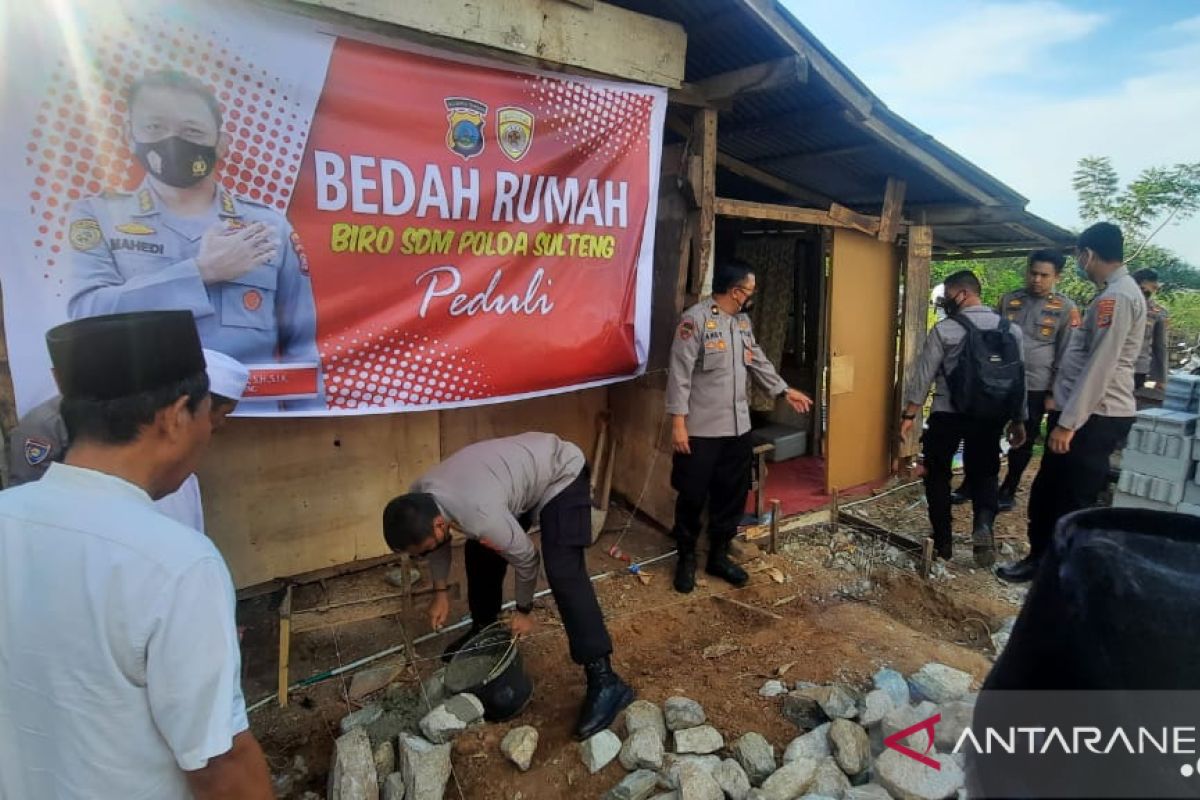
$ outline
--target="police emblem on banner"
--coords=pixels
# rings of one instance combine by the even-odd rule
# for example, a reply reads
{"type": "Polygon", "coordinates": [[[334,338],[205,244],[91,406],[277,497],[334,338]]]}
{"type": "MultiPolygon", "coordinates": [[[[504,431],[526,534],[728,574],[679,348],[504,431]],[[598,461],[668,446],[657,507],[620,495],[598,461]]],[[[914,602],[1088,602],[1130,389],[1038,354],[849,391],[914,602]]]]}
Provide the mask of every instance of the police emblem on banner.
{"type": "Polygon", "coordinates": [[[29,466],[37,466],[44,462],[51,452],[51,448],[50,443],[38,438],[30,437],[25,440],[24,445],[24,458],[29,466]]]}
{"type": "Polygon", "coordinates": [[[530,112],[518,107],[500,107],[497,113],[497,140],[502,151],[512,162],[520,161],[528,152],[532,143],[534,127],[534,117],[530,112]]]}
{"type": "Polygon", "coordinates": [[[482,153],[485,145],[484,128],[488,107],[481,102],[467,98],[453,97],[444,99],[449,125],[446,142],[449,149],[466,160],[482,153]]]}

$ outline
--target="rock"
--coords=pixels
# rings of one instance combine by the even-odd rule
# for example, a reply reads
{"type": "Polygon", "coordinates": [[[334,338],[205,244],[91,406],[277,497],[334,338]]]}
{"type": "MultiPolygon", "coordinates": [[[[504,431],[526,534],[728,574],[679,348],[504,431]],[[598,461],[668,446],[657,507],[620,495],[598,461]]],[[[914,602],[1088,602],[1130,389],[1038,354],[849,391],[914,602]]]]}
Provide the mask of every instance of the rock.
{"type": "Polygon", "coordinates": [[[862,709],[859,715],[859,722],[866,728],[880,723],[885,715],[895,707],[892,697],[885,689],[874,689],[865,696],[862,709]]]}
{"type": "Polygon", "coordinates": [[[858,698],[854,692],[841,685],[835,685],[824,688],[823,697],[817,696],[824,712],[832,719],[853,719],[858,716],[858,698]]]}
{"type": "Polygon", "coordinates": [[[817,762],[808,758],[798,758],[782,767],[767,779],[761,787],[764,800],[793,800],[806,793],[809,787],[813,782],[817,768],[817,762]]]}
{"type": "Polygon", "coordinates": [[[1006,646],[1010,638],[1016,622],[1016,617],[1014,616],[1006,619],[997,632],[990,635],[990,638],[995,652],[998,656],[1006,646]]]}
{"type": "Polygon", "coordinates": [[[939,762],[940,769],[934,769],[894,750],[888,748],[875,763],[876,780],[895,800],[941,800],[955,796],[964,783],[963,772],[951,756],[929,754],[939,762]]]}
{"type": "Polygon", "coordinates": [[[878,671],[873,678],[873,683],[876,688],[887,692],[892,701],[893,706],[899,708],[910,704],[910,692],[908,684],[900,673],[887,667],[878,671]]]}
{"type": "Polygon", "coordinates": [[[451,771],[451,744],[435,745],[419,737],[401,733],[398,738],[398,748],[401,774],[404,776],[405,794],[410,800],[441,800],[451,771]]]}
{"type": "Polygon", "coordinates": [[[429,708],[435,707],[446,699],[447,693],[444,680],[445,676],[445,668],[443,667],[430,675],[421,682],[421,690],[422,696],[429,708]]]}
{"type": "Polygon", "coordinates": [[[621,748],[621,741],[612,731],[606,729],[598,733],[581,743],[580,748],[581,757],[584,764],[592,774],[596,773],[614,760],[618,755],[621,748]]]}
{"type": "Polygon", "coordinates": [[[381,800],[402,800],[405,796],[405,787],[403,776],[398,772],[393,772],[385,778],[382,788],[381,800]]]}
{"type": "Polygon", "coordinates": [[[378,800],[379,784],[369,738],[364,728],[358,727],[336,739],[328,783],[328,795],[331,800],[378,800]]]}
{"type": "Polygon", "coordinates": [[[503,738],[500,744],[501,752],[523,772],[529,769],[538,744],[539,736],[537,729],[531,726],[520,726],[509,731],[503,738]]]}
{"type": "Polygon", "coordinates": [[[840,767],[837,761],[832,758],[826,758],[819,763],[812,783],[808,789],[811,794],[841,800],[851,787],[850,781],[840,767]]]}
{"type": "Polygon", "coordinates": [[[935,746],[944,752],[951,752],[965,729],[970,726],[974,713],[974,706],[961,700],[942,705],[939,710],[941,719],[935,728],[935,746]]]}
{"type": "Polygon", "coordinates": [[[702,725],[696,727],[674,731],[675,752],[681,754],[692,754],[705,755],[713,753],[725,746],[722,735],[714,728],[708,725],[702,725]]]}
{"type": "Polygon", "coordinates": [[[881,786],[875,783],[869,783],[862,786],[855,787],[851,787],[844,796],[842,800],[891,800],[890,794],[881,786]]]}
{"type": "Polygon", "coordinates": [[[1004,540],[999,547],[999,553],[1003,558],[1016,558],[1016,551],[1012,544],[1004,540]]]}
{"type": "Polygon", "coordinates": [[[722,761],[718,756],[712,755],[699,756],[693,755],[679,755],[667,752],[664,756],[664,764],[660,776],[659,786],[668,790],[677,790],[679,786],[678,780],[679,768],[684,765],[695,765],[712,774],[722,761]]]}
{"type": "Polygon", "coordinates": [[[833,720],[829,734],[834,756],[839,767],[848,775],[858,775],[865,771],[870,763],[870,743],[866,732],[861,726],[844,719],[833,720]]]}
{"type": "Polygon", "coordinates": [[[695,727],[703,725],[706,720],[705,712],[700,704],[687,698],[679,697],[672,697],[665,702],[663,712],[666,728],[672,732],[695,727]]]}
{"type": "Polygon", "coordinates": [[[713,775],[716,769],[709,771],[699,764],[685,762],[677,765],[676,770],[677,791],[679,800],[725,800],[722,788],[713,775]]]}
{"type": "Polygon", "coordinates": [[[385,779],[388,775],[394,772],[396,767],[395,749],[391,739],[378,743],[373,752],[373,758],[376,770],[377,779],[381,781],[385,779]]]}
{"type": "Polygon", "coordinates": [[[969,692],[973,678],[970,674],[932,661],[925,665],[908,679],[914,699],[924,699],[937,703],[946,703],[960,699],[969,692]]]}
{"type": "Polygon", "coordinates": [[[639,769],[628,775],[605,795],[605,800],[647,800],[656,790],[658,777],[655,772],[647,769],[639,769]]]}
{"type": "Polygon", "coordinates": [[[759,690],[759,695],[765,698],[772,698],[786,693],[787,689],[783,682],[778,680],[767,680],[759,690]]]}
{"type": "Polygon", "coordinates": [[[812,690],[803,689],[789,693],[783,698],[781,709],[783,716],[802,730],[811,730],[823,724],[829,719],[817,699],[809,694],[812,690]]]}
{"type": "Polygon", "coordinates": [[[653,730],[658,736],[661,742],[665,744],[667,731],[662,710],[652,702],[637,699],[624,710],[624,723],[627,736],[631,736],[639,730],[646,728],[653,730]]]}
{"type": "Polygon", "coordinates": [[[349,697],[353,700],[359,700],[388,686],[399,675],[402,668],[401,664],[393,664],[357,672],[353,677],[349,690],[349,697]]]}
{"type": "Polygon", "coordinates": [[[372,703],[348,715],[341,720],[340,728],[343,735],[356,728],[365,727],[379,719],[383,713],[383,706],[377,703],[372,703]]]}
{"type": "Polygon", "coordinates": [[[449,742],[464,730],[469,725],[482,719],[484,712],[482,702],[472,694],[462,694],[449,698],[420,720],[420,729],[427,739],[436,744],[449,742]]]}
{"type": "Polygon", "coordinates": [[[713,777],[729,800],[744,800],[751,789],[751,782],[746,772],[737,760],[726,759],[714,770],[713,777]]]}
{"type": "MultiPolygon", "coordinates": [[[[937,706],[926,701],[915,707],[907,706],[900,708],[894,709],[885,716],[881,724],[881,732],[884,738],[889,737],[902,730],[906,729],[935,715],[938,711],[937,706]]],[[[927,731],[920,730],[899,742],[919,752],[923,752],[930,747],[927,731]]]]}
{"type": "Polygon", "coordinates": [[[744,770],[751,784],[759,787],[765,779],[775,772],[777,766],[774,748],[764,737],[757,733],[752,732],[744,735],[735,742],[732,749],[733,757],[744,770]]]}
{"type": "Polygon", "coordinates": [[[662,768],[664,756],[664,742],[659,738],[657,730],[648,727],[637,730],[627,738],[621,748],[619,759],[622,766],[629,771],[644,769],[658,770],[662,768]]]}
{"type": "Polygon", "coordinates": [[[807,758],[816,762],[832,755],[832,748],[829,739],[829,731],[832,723],[826,723],[793,740],[786,749],[782,761],[786,764],[801,758],[807,758]]]}

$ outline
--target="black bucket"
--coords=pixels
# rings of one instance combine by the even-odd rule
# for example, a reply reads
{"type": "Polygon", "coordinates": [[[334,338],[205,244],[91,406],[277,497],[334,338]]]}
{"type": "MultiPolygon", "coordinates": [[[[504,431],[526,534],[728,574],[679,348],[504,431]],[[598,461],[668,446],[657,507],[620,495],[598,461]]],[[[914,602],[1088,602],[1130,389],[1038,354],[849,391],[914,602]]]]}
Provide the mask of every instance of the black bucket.
{"type": "Polygon", "coordinates": [[[522,712],[532,698],[533,684],[524,671],[522,659],[516,642],[507,626],[498,622],[485,628],[466,642],[450,661],[445,673],[445,686],[449,694],[470,693],[479,698],[485,709],[485,719],[494,722],[507,720],[522,712]]]}

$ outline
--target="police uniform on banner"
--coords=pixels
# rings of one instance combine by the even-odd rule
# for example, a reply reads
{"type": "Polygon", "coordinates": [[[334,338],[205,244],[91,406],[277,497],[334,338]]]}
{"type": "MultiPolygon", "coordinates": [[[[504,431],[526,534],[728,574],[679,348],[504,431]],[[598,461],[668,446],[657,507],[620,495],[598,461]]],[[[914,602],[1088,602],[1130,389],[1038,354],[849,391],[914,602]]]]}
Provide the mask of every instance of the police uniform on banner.
{"type": "MultiPolygon", "coordinates": [[[[236,198],[220,186],[209,213],[194,217],[181,217],[168,210],[146,180],[134,193],[113,193],[81,199],[71,205],[69,236],[72,276],[67,308],[71,319],[130,311],[166,309],[192,310],[203,346],[227,354],[246,365],[285,363],[320,363],[316,343],[316,314],[307,259],[298,236],[284,216],[263,205],[236,198]],[[280,245],[275,259],[233,280],[205,285],[195,262],[203,234],[216,223],[242,227],[261,222],[276,229],[280,245]]],[[[287,408],[307,407],[288,401],[287,408]]]]}
{"type": "MultiPolygon", "coordinates": [[[[185,771],[198,770],[231,749],[234,737],[249,729],[241,686],[233,584],[223,558],[209,539],[156,511],[146,488],[106,470],[54,462],[40,480],[0,492],[0,732],[0,796],[7,798],[192,798],[185,771]]],[[[53,328],[46,337],[63,396],[108,400],[166,387],[205,370],[193,319],[186,313],[168,311],[91,318],[53,328]]],[[[167,481],[175,465],[156,466],[149,483],[167,481]]]]}
{"type": "Polygon", "coordinates": [[[1113,272],[1099,294],[1088,307],[1081,326],[1072,330],[1067,348],[1060,361],[1052,391],[1057,409],[1049,414],[1048,428],[1061,427],[1074,432],[1068,453],[1058,454],[1046,448],[1030,494],[1028,534],[1032,551],[1024,570],[1002,570],[1000,575],[1019,580],[1033,576],[1030,567],[1038,561],[1047,548],[1057,522],[1068,513],[1094,505],[1107,482],[1110,456],[1125,440],[1138,412],[1133,395],[1134,367],[1146,330],[1146,303],[1142,293],[1124,265],[1113,272]]]}
{"type": "Polygon", "coordinates": [[[728,548],[743,515],[751,481],[752,451],[748,382],[751,376],[773,396],[783,395],[789,388],[756,342],[748,313],[728,315],[715,302],[701,302],[684,312],[672,346],[666,400],[666,414],[686,417],[691,453],[674,455],[671,482],[677,494],[673,535],[678,544],[681,558],[693,556],[700,534],[702,510],[709,504],[710,567],[717,558],[727,558],[728,548]]]}
{"type": "Polygon", "coordinates": [[[1025,421],[1026,438],[1022,446],[1009,450],[1007,475],[999,490],[1001,506],[1009,505],[1019,486],[1021,478],[1031,459],[1034,445],[1046,414],[1045,403],[1053,384],[1056,370],[1069,341],[1071,329],[1080,326],[1081,318],[1075,303],[1064,294],[1056,292],[1040,297],[1023,288],[1003,295],[998,309],[1010,323],[1021,327],[1026,380],[1028,416],[1025,421]]]}
{"type": "Polygon", "coordinates": [[[1147,313],[1143,343],[1135,365],[1135,392],[1142,389],[1148,380],[1156,383],[1156,392],[1162,390],[1167,379],[1168,367],[1167,336],[1166,337],[1168,312],[1151,297],[1147,301],[1147,313]]]}
{"type": "MultiPolygon", "coordinates": [[[[63,461],[69,445],[69,436],[60,412],[61,396],[55,396],[34,408],[21,418],[9,435],[7,445],[8,487],[39,480],[51,464],[63,461]]],[[[198,478],[194,474],[189,476],[177,491],[156,501],[157,508],[163,513],[190,528],[205,532],[204,518],[198,478]]],[[[248,372],[244,366],[221,353],[205,349],[206,370],[210,383],[210,392],[233,401],[240,401],[248,379],[248,372]]]]}

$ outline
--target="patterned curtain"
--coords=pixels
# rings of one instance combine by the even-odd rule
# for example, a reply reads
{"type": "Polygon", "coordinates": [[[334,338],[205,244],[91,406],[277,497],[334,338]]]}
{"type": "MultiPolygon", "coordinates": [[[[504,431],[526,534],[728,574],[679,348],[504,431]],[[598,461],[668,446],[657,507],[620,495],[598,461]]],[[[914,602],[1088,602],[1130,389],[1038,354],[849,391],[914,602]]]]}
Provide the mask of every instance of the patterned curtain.
{"type": "MultiPolygon", "coordinates": [[[[736,256],[753,267],[756,278],[756,293],[751,316],[755,337],[770,361],[779,369],[788,333],[789,317],[794,302],[797,237],[785,235],[769,235],[742,238],[736,249],[736,256]]],[[[767,413],[775,408],[775,401],[753,381],[750,391],[750,408],[767,413]]]]}

